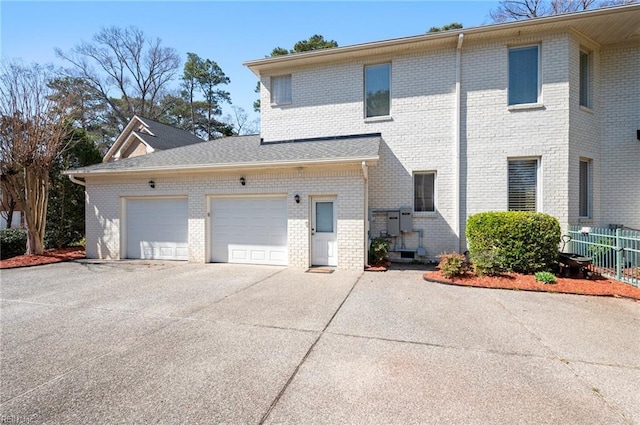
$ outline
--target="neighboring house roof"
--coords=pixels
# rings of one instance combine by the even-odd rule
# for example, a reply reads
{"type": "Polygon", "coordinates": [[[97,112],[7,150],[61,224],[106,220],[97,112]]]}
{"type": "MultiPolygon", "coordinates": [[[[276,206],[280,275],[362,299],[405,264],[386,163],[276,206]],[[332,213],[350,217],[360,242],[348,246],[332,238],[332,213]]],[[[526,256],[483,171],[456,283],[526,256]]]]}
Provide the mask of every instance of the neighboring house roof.
{"type": "Polygon", "coordinates": [[[381,135],[377,133],[310,139],[263,142],[259,135],[229,137],[146,155],[69,170],[65,173],[77,176],[125,174],[131,173],[184,171],[188,170],[199,171],[234,168],[249,168],[295,166],[326,164],[351,163],[364,161],[373,162],[377,161],[381,135]]]}
{"type": "Polygon", "coordinates": [[[204,142],[204,140],[184,130],[173,127],[144,117],[134,116],[116,140],[103,159],[103,162],[111,161],[121,159],[121,153],[137,139],[147,147],[146,152],[148,153],[176,148],[204,142]]]}
{"type": "Polygon", "coordinates": [[[603,46],[628,42],[637,44],[640,40],[640,3],[603,8],[579,12],[462,29],[379,41],[354,45],[312,51],[248,61],[243,63],[255,74],[270,73],[285,68],[323,64],[347,60],[352,61],[368,57],[438,48],[456,48],[460,37],[464,36],[465,44],[476,42],[483,42],[505,37],[511,38],[533,36],[544,33],[561,32],[572,32],[596,48],[603,46]]]}

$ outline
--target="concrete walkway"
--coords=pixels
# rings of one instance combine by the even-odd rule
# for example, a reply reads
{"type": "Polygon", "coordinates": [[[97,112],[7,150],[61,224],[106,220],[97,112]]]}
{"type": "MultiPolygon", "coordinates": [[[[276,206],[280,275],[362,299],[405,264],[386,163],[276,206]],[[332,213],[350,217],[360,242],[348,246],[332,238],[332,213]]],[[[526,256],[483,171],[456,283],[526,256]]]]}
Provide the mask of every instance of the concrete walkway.
{"type": "Polygon", "coordinates": [[[26,423],[295,423],[640,423],[640,303],[631,300],[443,286],[422,281],[420,270],[359,273],[314,274],[274,267],[131,262],[84,262],[10,270],[1,272],[0,411],[1,422],[26,423]]]}

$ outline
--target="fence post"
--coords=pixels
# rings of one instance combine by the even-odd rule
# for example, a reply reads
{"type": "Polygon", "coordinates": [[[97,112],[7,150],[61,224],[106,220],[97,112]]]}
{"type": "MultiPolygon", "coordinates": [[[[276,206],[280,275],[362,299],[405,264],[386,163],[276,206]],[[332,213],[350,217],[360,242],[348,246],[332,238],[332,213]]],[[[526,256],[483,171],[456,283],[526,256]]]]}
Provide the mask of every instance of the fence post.
{"type": "Polygon", "coordinates": [[[623,258],[622,245],[620,237],[621,228],[616,228],[615,232],[616,240],[616,279],[621,281],[622,275],[622,262],[623,258]]]}

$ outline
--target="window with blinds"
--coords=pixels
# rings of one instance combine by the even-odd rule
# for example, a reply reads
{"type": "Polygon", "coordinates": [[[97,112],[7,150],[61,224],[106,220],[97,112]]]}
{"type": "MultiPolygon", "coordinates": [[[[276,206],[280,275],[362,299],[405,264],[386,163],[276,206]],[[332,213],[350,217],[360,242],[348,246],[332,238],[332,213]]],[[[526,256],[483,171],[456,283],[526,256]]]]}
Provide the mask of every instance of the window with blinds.
{"type": "Polygon", "coordinates": [[[271,103],[277,105],[284,104],[288,104],[292,103],[291,75],[287,75],[283,76],[271,77],[271,103]]]}
{"type": "Polygon", "coordinates": [[[537,209],[537,187],[538,159],[519,159],[515,160],[509,160],[508,169],[508,209],[511,211],[531,211],[535,212],[537,209]]]}

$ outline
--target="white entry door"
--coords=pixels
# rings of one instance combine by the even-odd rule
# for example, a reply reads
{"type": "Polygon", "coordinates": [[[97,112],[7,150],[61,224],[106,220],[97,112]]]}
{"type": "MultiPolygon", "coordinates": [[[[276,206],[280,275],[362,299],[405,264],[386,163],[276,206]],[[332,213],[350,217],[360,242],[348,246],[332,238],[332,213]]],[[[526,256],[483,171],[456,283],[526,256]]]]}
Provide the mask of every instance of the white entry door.
{"type": "Polygon", "coordinates": [[[335,198],[312,198],[312,218],[311,235],[312,257],[312,265],[320,265],[337,266],[337,203],[335,198]]]}

